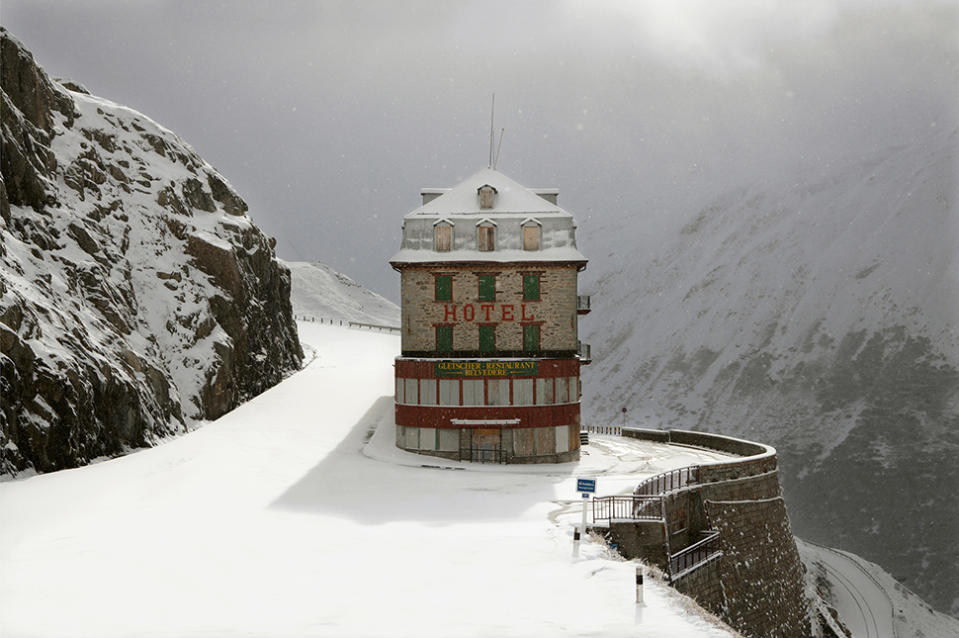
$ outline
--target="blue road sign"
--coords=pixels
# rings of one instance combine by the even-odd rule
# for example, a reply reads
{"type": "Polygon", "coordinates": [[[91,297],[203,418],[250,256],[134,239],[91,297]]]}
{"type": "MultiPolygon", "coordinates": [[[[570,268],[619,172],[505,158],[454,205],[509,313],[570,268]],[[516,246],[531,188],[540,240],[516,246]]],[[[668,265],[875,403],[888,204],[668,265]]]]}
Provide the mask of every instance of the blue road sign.
{"type": "Polygon", "coordinates": [[[577,481],[577,492],[584,492],[595,493],[596,489],[596,479],[588,479],[578,478],[577,481]]]}

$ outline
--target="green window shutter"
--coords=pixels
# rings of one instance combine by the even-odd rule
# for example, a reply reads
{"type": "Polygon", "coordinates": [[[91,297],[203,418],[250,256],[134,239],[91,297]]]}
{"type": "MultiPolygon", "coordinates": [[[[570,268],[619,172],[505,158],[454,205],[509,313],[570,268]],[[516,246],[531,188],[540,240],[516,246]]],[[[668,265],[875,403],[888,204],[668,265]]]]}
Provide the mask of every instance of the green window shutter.
{"type": "Polygon", "coordinates": [[[495,352],[495,326],[479,326],[479,350],[482,352],[495,352]]]}
{"type": "Polygon", "coordinates": [[[495,276],[489,275],[481,275],[478,277],[479,281],[479,301],[495,301],[495,276]]]}
{"type": "Polygon", "coordinates": [[[525,274],[523,277],[523,300],[539,300],[540,298],[539,274],[525,274]]]}
{"type": "Polygon", "coordinates": [[[452,301],[452,275],[435,275],[435,300],[440,301],[452,301]]]}
{"type": "Polygon", "coordinates": [[[436,326],[436,350],[442,352],[451,352],[453,349],[453,326],[436,326]]]}
{"type": "Polygon", "coordinates": [[[540,348],[540,326],[536,325],[525,325],[523,328],[523,350],[529,352],[537,352],[540,348]]]}

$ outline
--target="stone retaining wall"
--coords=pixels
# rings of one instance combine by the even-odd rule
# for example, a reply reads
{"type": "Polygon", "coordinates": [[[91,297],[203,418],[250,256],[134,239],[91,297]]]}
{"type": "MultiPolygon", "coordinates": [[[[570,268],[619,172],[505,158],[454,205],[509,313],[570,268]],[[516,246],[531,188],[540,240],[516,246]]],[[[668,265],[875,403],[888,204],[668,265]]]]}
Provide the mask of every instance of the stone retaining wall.
{"type": "Polygon", "coordinates": [[[809,617],[809,605],[803,588],[803,570],[790,526],[778,479],[776,453],[772,447],[743,440],[700,432],[623,429],[623,436],[677,445],[685,445],[733,454],[740,458],[699,466],[697,482],[665,494],[666,525],[660,524],[662,544],[657,546],[649,523],[639,524],[614,523],[610,527],[610,536],[628,558],[640,557],[662,567],[669,553],[674,553],[698,540],[701,530],[718,529],[722,556],[701,568],[673,577],[673,587],[691,597],[746,636],[788,638],[813,635],[809,617]]]}

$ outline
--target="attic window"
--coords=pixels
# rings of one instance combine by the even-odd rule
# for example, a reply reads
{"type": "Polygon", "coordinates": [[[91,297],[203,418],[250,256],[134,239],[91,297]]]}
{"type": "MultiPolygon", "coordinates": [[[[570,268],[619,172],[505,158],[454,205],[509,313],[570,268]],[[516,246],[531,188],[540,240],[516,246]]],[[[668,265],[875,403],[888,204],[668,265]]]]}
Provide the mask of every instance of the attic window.
{"type": "Polygon", "coordinates": [[[494,195],[498,192],[495,187],[488,184],[485,184],[477,189],[481,209],[489,209],[493,208],[494,202],[494,195]]]}
{"type": "Polygon", "coordinates": [[[434,225],[434,250],[438,252],[450,252],[452,243],[452,226],[449,222],[441,221],[434,225]]]}
{"type": "Polygon", "coordinates": [[[538,251],[540,248],[541,226],[539,221],[532,219],[528,219],[522,223],[523,235],[523,249],[527,251],[538,251]]]}
{"type": "Polygon", "coordinates": [[[477,225],[477,246],[479,251],[484,252],[493,251],[495,248],[495,225],[491,222],[482,222],[477,225]]]}

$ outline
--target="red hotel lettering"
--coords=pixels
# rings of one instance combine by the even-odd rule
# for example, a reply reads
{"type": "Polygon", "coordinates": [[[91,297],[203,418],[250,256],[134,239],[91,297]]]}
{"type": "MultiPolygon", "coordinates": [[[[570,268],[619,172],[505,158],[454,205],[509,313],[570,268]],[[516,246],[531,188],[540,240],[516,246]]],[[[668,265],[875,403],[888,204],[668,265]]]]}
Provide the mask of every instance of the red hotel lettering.
{"type": "Polygon", "coordinates": [[[511,304],[506,304],[501,307],[502,312],[501,316],[503,321],[513,321],[514,319],[513,310],[514,312],[514,306],[511,304]]]}
{"type": "Polygon", "coordinates": [[[526,310],[526,304],[521,304],[521,321],[535,321],[535,317],[532,313],[527,317],[526,310]]]}
{"type": "Polygon", "coordinates": [[[468,322],[473,322],[475,315],[475,310],[473,304],[466,304],[464,307],[464,312],[463,319],[468,322]]]}
{"type": "Polygon", "coordinates": [[[455,304],[451,306],[448,304],[444,304],[444,317],[443,322],[450,322],[450,316],[452,313],[452,321],[457,321],[457,307],[455,304]],[[452,307],[452,312],[450,311],[452,307]]]}
{"type": "Polygon", "coordinates": [[[481,304],[480,308],[485,312],[485,321],[491,321],[491,311],[496,307],[492,304],[481,304]]]}

